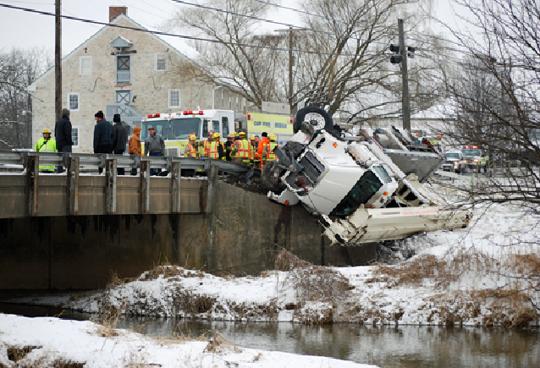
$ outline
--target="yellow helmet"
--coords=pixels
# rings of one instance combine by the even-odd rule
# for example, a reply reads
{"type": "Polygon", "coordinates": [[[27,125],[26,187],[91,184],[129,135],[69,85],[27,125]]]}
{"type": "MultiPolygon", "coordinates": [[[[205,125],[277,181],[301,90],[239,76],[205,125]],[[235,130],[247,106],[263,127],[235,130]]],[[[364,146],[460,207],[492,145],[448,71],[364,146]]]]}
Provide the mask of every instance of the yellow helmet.
{"type": "Polygon", "coordinates": [[[238,134],[238,136],[242,138],[246,137],[246,132],[242,131],[241,130],[238,134]]]}
{"type": "Polygon", "coordinates": [[[197,138],[195,134],[190,134],[188,137],[189,141],[196,141],[197,138]]]}
{"type": "Polygon", "coordinates": [[[216,139],[219,138],[220,138],[220,133],[216,132],[212,134],[212,138],[216,139]]]}
{"type": "Polygon", "coordinates": [[[236,134],[233,132],[231,133],[229,133],[227,137],[228,138],[235,138],[236,134]]]}
{"type": "Polygon", "coordinates": [[[277,137],[275,133],[270,133],[268,136],[268,139],[269,137],[270,141],[275,141],[273,142],[277,141],[277,137]]]}
{"type": "Polygon", "coordinates": [[[47,128],[44,128],[42,132],[42,134],[51,134],[51,130],[47,128]]]}

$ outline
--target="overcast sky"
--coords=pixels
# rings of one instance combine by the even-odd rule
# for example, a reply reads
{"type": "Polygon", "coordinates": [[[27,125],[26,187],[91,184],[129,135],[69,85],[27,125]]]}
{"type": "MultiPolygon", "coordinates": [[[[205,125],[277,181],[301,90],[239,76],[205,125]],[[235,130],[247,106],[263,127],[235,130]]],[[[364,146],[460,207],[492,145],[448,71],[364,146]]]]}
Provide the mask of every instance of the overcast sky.
{"type": "MultiPolygon", "coordinates": [[[[128,15],[148,29],[163,29],[163,24],[178,10],[183,6],[170,0],[62,0],[63,13],[104,22],[108,22],[108,6],[128,6],[128,15]]],[[[0,50],[5,52],[14,47],[23,48],[41,47],[45,49],[51,56],[54,48],[54,17],[28,13],[13,9],[0,8],[0,50]]],[[[63,55],[68,53],[102,27],[68,20],[63,20],[63,55]]],[[[0,3],[6,3],[23,7],[33,8],[54,13],[54,0],[0,0],[0,3]]],[[[451,23],[455,21],[449,0],[432,0],[434,16],[451,23]]],[[[291,11],[274,8],[266,17],[267,18],[297,25],[301,24],[300,14],[291,11]]],[[[270,24],[260,24],[269,30],[280,28],[279,26],[270,24]]],[[[295,1],[287,0],[280,3],[290,6],[298,6],[295,1]]],[[[439,32],[444,33],[436,24],[432,26],[439,32]]],[[[272,0],[279,4],[280,0],[272,0]]],[[[199,0],[190,0],[196,2],[199,0]]]]}

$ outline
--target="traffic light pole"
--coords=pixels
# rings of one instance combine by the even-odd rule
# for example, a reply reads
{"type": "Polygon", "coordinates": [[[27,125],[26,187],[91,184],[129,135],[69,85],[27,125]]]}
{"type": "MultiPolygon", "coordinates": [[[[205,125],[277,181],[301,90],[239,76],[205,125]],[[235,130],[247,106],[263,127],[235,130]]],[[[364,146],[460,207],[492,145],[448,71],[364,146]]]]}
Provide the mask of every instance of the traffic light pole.
{"type": "Polygon", "coordinates": [[[410,115],[410,102],[408,84],[408,67],[407,63],[408,51],[406,44],[405,46],[404,24],[403,19],[398,19],[399,39],[399,49],[401,57],[402,90],[402,104],[403,124],[403,128],[409,131],[411,130],[410,115]]]}
{"type": "Polygon", "coordinates": [[[56,121],[61,118],[62,104],[62,68],[61,61],[62,63],[61,54],[61,0],[56,0],[55,3],[55,115],[56,121]]]}

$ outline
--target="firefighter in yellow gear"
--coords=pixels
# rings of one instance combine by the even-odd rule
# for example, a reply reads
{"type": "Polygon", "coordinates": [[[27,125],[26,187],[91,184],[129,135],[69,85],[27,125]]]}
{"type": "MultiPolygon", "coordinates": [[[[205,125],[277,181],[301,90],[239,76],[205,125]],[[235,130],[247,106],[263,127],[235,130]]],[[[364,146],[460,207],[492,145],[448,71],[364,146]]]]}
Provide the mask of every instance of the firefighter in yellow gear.
{"type": "Polygon", "coordinates": [[[193,158],[198,158],[199,154],[197,147],[196,135],[191,133],[188,137],[188,142],[184,151],[183,155],[184,157],[193,158]]]}
{"type": "Polygon", "coordinates": [[[273,133],[267,134],[267,139],[262,139],[260,143],[263,148],[259,147],[260,154],[259,152],[260,160],[260,167],[261,171],[262,171],[266,162],[271,161],[275,161],[276,157],[274,150],[277,145],[277,136],[273,133]]]}
{"type": "MultiPolygon", "coordinates": [[[[42,136],[36,143],[35,148],[36,152],[57,152],[56,142],[55,139],[51,138],[51,130],[45,128],[42,132],[42,136]]],[[[39,172],[55,172],[55,165],[39,165],[39,172]]]]}
{"type": "Polygon", "coordinates": [[[201,156],[205,157],[209,157],[209,151],[211,143],[213,140],[213,134],[215,134],[211,131],[208,132],[207,140],[206,138],[201,146],[203,151],[201,156]]]}
{"type": "Polygon", "coordinates": [[[251,144],[248,140],[245,132],[242,131],[238,133],[238,138],[235,142],[235,160],[245,164],[249,164],[252,159],[253,161],[253,149],[251,144]]]}
{"type": "Polygon", "coordinates": [[[223,159],[225,158],[224,149],[221,143],[220,138],[220,133],[216,132],[212,134],[212,140],[208,146],[208,155],[207,157],[211,159],[223,159]]]}

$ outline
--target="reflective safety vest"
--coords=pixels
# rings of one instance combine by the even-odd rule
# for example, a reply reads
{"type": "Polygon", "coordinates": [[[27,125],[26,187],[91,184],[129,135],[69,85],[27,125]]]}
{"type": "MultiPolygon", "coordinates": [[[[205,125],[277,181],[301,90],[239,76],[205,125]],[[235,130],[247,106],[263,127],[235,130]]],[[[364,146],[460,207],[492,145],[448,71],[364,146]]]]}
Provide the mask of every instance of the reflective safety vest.
{"type": "Polygon", "coordinates": [[[246,138],[235,142],[236,147],[236,151],[235,158],[239,158],[245,160],[252,159],[252,152],[251,145],[246,138]]]}
{"type": "MultiPolygon", "coordinates": [[[[45,140],[42,136],[37,142],[35,146],[36,153],[37,152],[57,152],[56,143],[56,141],[52,138],[45,140]]],[[[45,165],[39,165],[39,171],[48,172],[55,172],[55,165],[49,164],[45,165]]]]}
{"type": "Polygon", "coordinates": [[[209,157],[210,146],[212,142],[208,141],[208,139],[205,139],[204,142],[203,146],[204,148],[204,153],[203,153],[205,157],[209,157]]]}
{"type": "Polygon", "coordinates": [[[266,150],[266,160],[269,161],[274,161],[276,160],[276,156],[274,152],[274,150],[277,145],[277,143],[272,141],[267,145],[265,146],[266,150]]]}
{"type": "Polygon", "coordinates": [[[218,148],[221,144],[221,142],[217,141],[213,141],[209,143],[208,148],[208,156],[206,157],[213,159],[219,159],[219,152],[218,148]]]}
{"type": "Polygon", "coordinates": [[[196,144],[193,144],[190,142],[189,141],[184,151],[184,157],[195,158],[197,158],[197,154],[198,154],[196,147],[196,144]]]}

